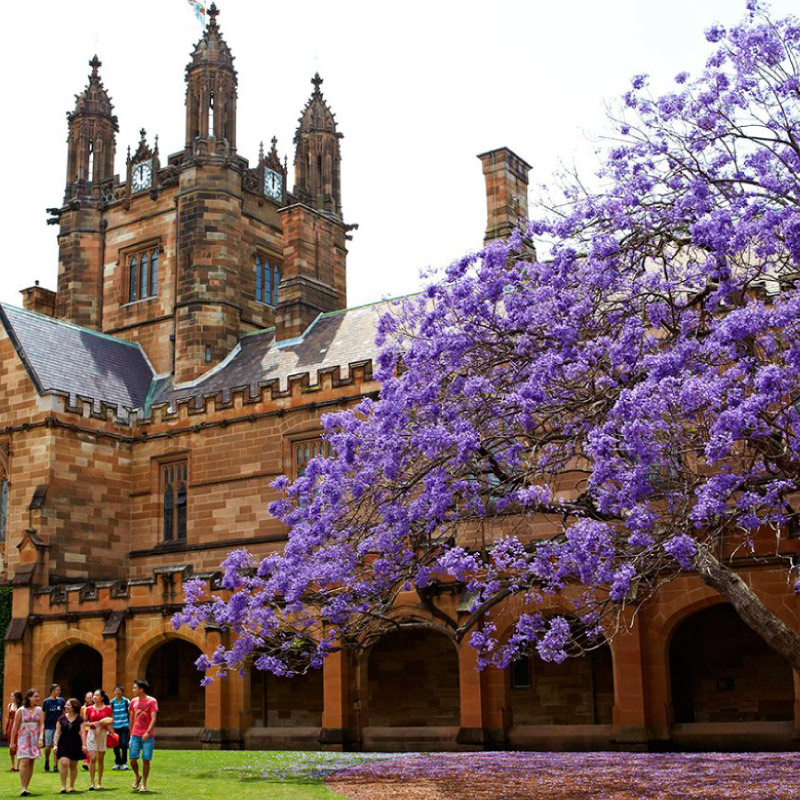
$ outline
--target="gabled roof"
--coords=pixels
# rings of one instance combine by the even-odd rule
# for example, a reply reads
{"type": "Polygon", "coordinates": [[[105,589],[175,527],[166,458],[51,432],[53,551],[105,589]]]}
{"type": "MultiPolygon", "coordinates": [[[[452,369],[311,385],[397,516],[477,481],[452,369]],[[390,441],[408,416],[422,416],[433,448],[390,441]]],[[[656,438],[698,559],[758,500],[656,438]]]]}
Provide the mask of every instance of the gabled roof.
{"type": "Polygon", "coordinates": [[[151,403],[170,402],[193,397],[199,402],[203,396],[221,392],[226,400],[232,388],[249,386],[251,396],[257,396],[260,386],[277,381],[281,390],[288,389],[288,378],[295,375],[309,374],[311,384],[316,383],[318,373],[340,367],[342,380],[349,377],[347,370],[352,365],[376,360],[380,349],[374,344],[378,319],[389,307],[389,301],[323,314],[298,338],[276,343],[274,328],[245,335],[231,355],[216,368],[192,383],[174,387],[167,383],[158,387],[151,399],[151,403]]]}
{"type": "Polygon", "coordinates": [[[140,346],[50,317],[5,304],[0,304],[0,320],[40,394],[59,392],[69,394],[70,398],[91,397],[97,406],[102,402],[124,409],[139,408],[143,406],[155,374],[140,346]]]}

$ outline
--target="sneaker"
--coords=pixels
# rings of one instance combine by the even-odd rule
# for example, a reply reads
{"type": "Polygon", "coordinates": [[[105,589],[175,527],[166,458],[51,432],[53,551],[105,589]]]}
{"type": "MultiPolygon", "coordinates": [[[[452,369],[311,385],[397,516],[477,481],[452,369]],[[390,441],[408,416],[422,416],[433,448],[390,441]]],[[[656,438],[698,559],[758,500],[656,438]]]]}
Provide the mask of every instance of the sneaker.
{"type": "Polygon", "coordinates": [[[123,764],[118,768],[121,770],[128,770],[129,768],[127,764],[123,764]]]}
{"type": "Polygon", "coordinates": [[[118,764],[115,764],[112,768],[112,770],[120,770],[121,768],[122,767],[118,764]]]}
{"type": "Polygon", "coordinates": [[[49,763],[45,763],[45,768],[44,766],[45,771],[50,771],[50,765],[49,763]]]}

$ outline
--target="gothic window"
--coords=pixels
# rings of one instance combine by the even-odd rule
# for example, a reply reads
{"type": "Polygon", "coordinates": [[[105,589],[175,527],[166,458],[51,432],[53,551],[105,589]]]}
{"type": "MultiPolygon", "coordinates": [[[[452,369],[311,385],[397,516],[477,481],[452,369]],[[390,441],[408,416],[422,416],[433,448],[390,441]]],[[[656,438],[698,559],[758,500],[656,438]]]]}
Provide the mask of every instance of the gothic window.
{"type": "Polygon", "coordinates": [[[187,499],[188,465],[187,461],[178,461],[161,465],[161,484],[163,503],[163,540],[169,542],[175,541],[182,542],[186,540],[187,518],[187,499]]]}
{"type": "Polygon", "coordinates": [[[278,286],[280,279],[280,269],[278,264],[271,265],[264,256],[256,255],[255,259],[256,273],[256,291],[255,293],[256,301],[271,306],[277,306],[278,300],[278,286]]]}
{"type": "Polygon", "coordinates": [[[127,253],[126,258],[128,271],[127,302],[130,303],[156,296],[158,289],[158,245],[151,245],[138,251],[127,253]]]}
{"type": "Polygon", "coordinates": [[[157,292],[158,264],[158,250],[154,249],[151,253],[150,262],[150,296],[155,296],[157,292]]]}
{"type": "Polygon", "coordinates": [[[128,302],[135,302],[138,298],[138,259],[136,255],[133,255],[129,261],[129,279],[128,302]]]}
{"type": "Polygon", "coordinates": [[[6,538],[6,532],[8,508],[8,495],[9,483],[5,474],[0,471],[0,542],[5,542],[6,538]]]}
{"type": "Polygon", "coordinates": [[[329,442],[325,441],[320,437],[297,442],[293,444],[294,452],[294,463],[295,477],[301,477],[304,473],[308,463],[312,459],[318,457],[329,457],[331,453],[331,446],[329,442]]]}
{"type": "Polygon", "coordinates": [[[92,181],[94,174],[94,165],[95,157],[94,144],[93,140],[89,140],[88,147],[87,181],[92,181]]]}

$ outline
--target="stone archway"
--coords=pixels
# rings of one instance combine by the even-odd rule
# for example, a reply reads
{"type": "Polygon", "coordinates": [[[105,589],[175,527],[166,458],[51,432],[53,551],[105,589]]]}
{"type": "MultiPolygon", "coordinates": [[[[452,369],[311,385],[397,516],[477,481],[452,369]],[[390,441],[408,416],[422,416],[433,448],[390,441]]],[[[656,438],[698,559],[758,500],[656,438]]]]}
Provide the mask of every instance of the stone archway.
{"type": "Polygon", "coordinates": [[[281,677],[252,668],[250,674],[250,687],[251,713],[255,727],[283,728],[320,728],[322,724],[322,716],[324,703],[323,692],[323,669],[311,669],[308,673],[291,677],[281,677]]]}
{"type": "MultiPolygon", "coordinates": [[[[86,644],[76,644],[62,651],[53,667],[52,682],[60,684],[62,691],[62,696],[67,699],[73,697],[83,702],[86,693],[102,687],[102,674],[103,660],[100,652],[86,644]]],[[[44,686],[41,691],[43,696],[47,695],[48,686],[44,686]]]]}
{"type": "Polygon", "coordinates": [[[429,629],[414,629],[390,632],[373,646],[367,656],[367,725],[371,727],[458,727],[460,722],[459,666],[456,648],[445,635],[429,629]]]}
{"type": "Polygon", "coordinates": [[[792,670],[783,658],[776,653],[742,621],[730,604],[720,604],[693,614],[676,627],[669,645],[669,664],[674,723],[761,722],[789,721],[793,719],[794,690],[792,670]]]}
{"type": "Polygon", "coordinates": [[[508,669],[509,697],[512,724],[516,726],[557,725],[610,725],[613,721],[614,689],[612,658],[610,648],[605,645],[580,657],[568,658],[561,664],[546,662],[536,656],[514,662],[508,669]]]}
{"type": "Polygon", "coordinates": [[[202,653],[198,647],[185,639],[174,637],[165,640],[151,651],[144,670],[145,676],[150,686],[150,693],[157,698],[159,705],[158,727],[183,728],[202,728],[205,724],[205,690],[200,684],[203,675],[196,669],[195,662],[202,653]]]}

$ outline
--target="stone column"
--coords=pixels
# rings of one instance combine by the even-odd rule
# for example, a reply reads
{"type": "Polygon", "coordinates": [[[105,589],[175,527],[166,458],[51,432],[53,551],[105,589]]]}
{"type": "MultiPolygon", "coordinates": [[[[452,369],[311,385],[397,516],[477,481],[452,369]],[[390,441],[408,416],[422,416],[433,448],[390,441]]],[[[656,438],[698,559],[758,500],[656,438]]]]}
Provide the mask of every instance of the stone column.
{"type": "MultiPolygon", "coordinates": [[[[249,694],[249,682],[234,672],[223,678],[217,677],[205,690],[205,727],[201,736],[203,749],[241,749],[243,745],[243,736],[242,723],[246,722],[247,710],[245,700],[249,694]]],[[[209,657],[228,636],[217,629],[207,628],[205,654],[209,657]]]]}
{"type": "Polygon", "coordinates": [[[322,718],[322,727],[319,740],[324,750],[345,750],[351,741],[351,682],[350,653],[345,651],[339,651],[330,654],[326,659],[323,666],[323,686],[324,704],[322,718]]]}
{"type": "Polygon", "coordinates": [[[631,750],[646,750],[648,738],[646,726],[645,691],[644,669],[642,658],[642,640],[640,623],[638,616],[633,622],[630,632],[616,637],[611,644],[613,663],[614,691],[614,727],[613,742],[622,749],[631,750]]]}
{"type": "Polygon", "coordinates": [[[484,706],[485,695],[483,678],[482,673],[478,671],[477,652],[467,641],[462,641],[458,649],[459,663],[460,726],[456,739],[457,743],[469,749],[481,748],[487,743],[488,739],[486,732],[486,718],[484,706]]]}

